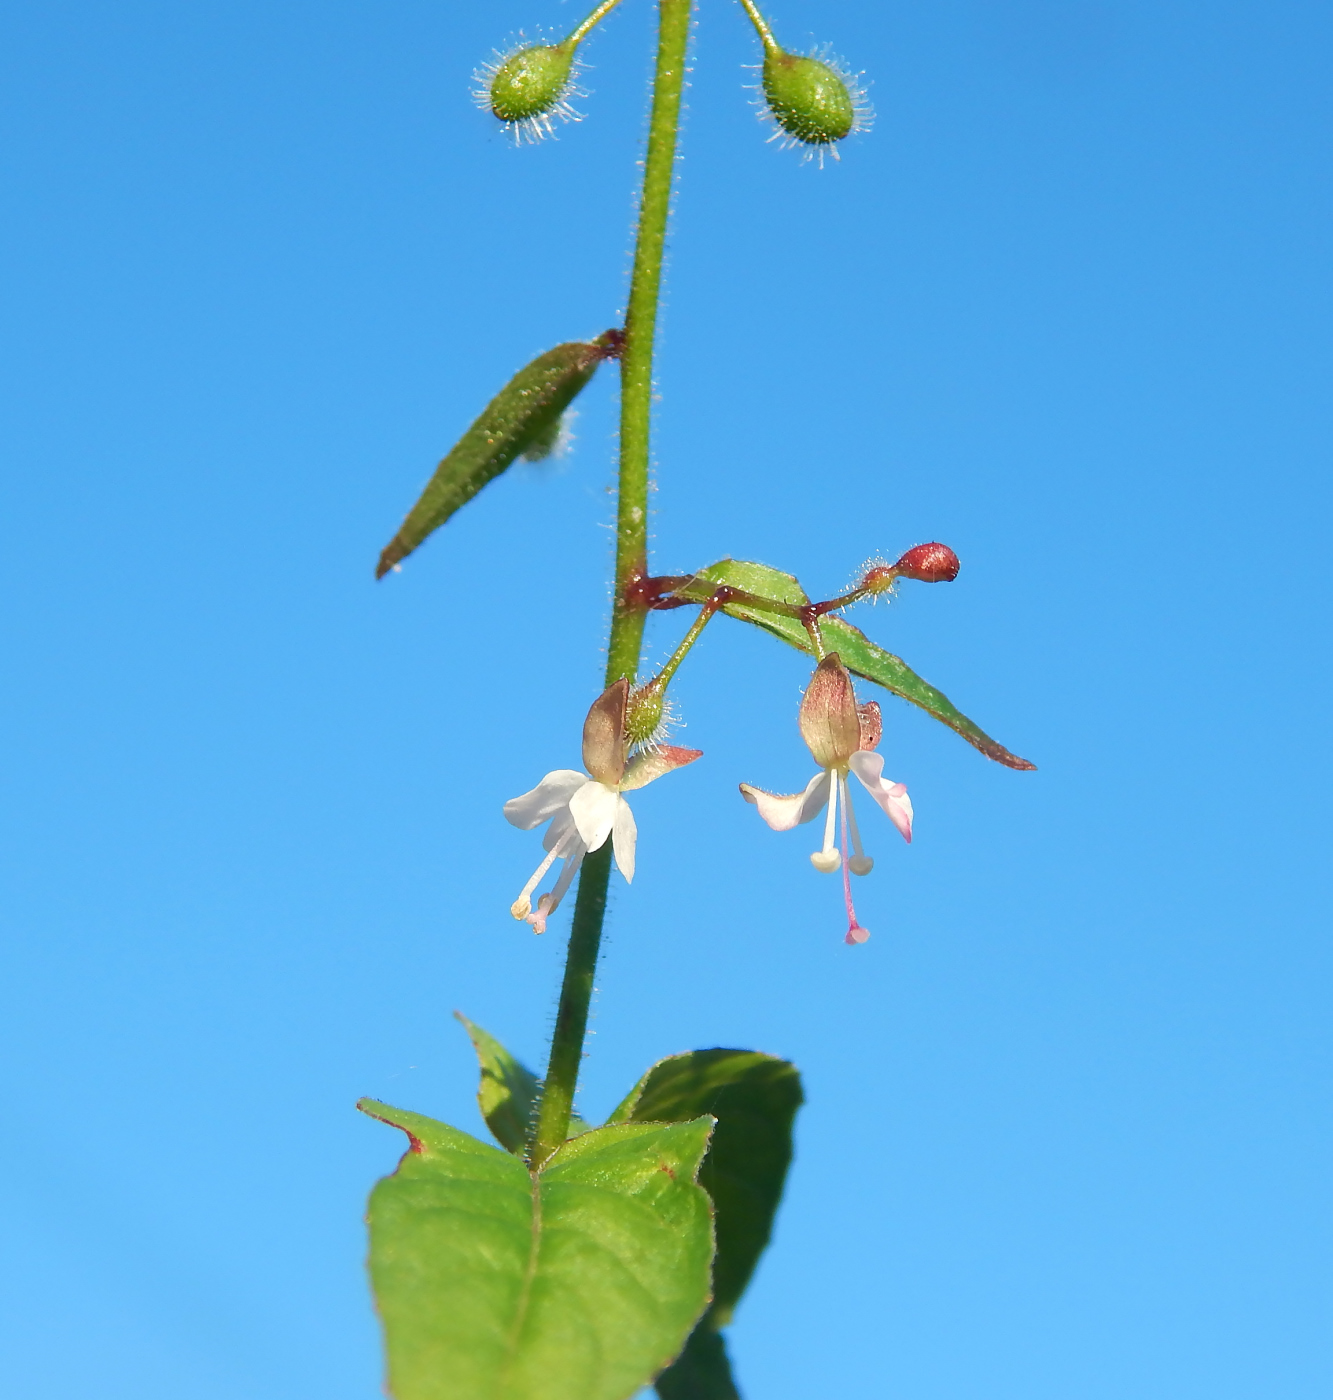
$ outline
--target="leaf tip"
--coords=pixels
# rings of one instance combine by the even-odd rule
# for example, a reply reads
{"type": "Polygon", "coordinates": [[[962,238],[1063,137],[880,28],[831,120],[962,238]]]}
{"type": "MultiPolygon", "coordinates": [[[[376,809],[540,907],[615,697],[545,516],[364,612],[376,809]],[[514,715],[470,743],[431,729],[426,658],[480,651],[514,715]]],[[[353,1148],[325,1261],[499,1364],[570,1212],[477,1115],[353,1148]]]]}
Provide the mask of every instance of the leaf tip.
{"type": "Polygon", "coordinates": [[[394,569],[397,565],[410,551],[403,543],[400,537],[396,536],[383,551],[378,561],[375,573],[375,577],[377,581],[383,578],[386,574],[394,569]]]}
{"type": "Polygon", "coordinates": [[[409,1152],[418,1155],[425,1155],[425,1146],[423,1140],[404,1125],[389,1115],[395,1111],[379,1101],[363,1097],[357,1101],[356,1108],[371,1118],[403,1131],[409,1140],[409,1152]]]}

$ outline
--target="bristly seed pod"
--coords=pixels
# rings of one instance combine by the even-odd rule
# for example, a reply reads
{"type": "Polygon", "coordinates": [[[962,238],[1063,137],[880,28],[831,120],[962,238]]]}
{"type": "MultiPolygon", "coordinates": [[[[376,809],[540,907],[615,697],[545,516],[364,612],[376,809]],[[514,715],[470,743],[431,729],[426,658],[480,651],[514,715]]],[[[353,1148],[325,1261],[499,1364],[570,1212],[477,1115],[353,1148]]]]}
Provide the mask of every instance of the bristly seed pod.
{"type": "Polygon", "coordinates": [[[569,342],[547,352],[519,371],[490,403],[437,468],[428,485],[379,560],[376,577],[381,578],[522,454],[539,452],[550,443],[569,404],[587,384],[601,361],[619,356],[624,333],[612,329],[593,342],[569,342]]]}
{"type": "Polygon", "coordinates": [[[475,75],[477,86],[473,92],[477,105],[503,121],[516,142],[537,141],[554,134],[553,123],[579,121],[582,115],[570,105],[570,99],[585,95],[573,82],[579,66],[576,59],[576,45],[571,39],[557,44],[528,44],[496,56],[495,61],[483,65],[475,75]]]}
{"type": "Polygon", "coordinates": [[[825,150],[838,158],[834,144],[852,133],[868,129],[874,114],[861,86],[826,50],[806,56],[788,53],[775,44],[766,45],[762,74],[762,91],[767,113],[777,125],[774,139],[785,139],[786,145],[805,145],[807,156],[818,154],[821,164],[825,150]]]}

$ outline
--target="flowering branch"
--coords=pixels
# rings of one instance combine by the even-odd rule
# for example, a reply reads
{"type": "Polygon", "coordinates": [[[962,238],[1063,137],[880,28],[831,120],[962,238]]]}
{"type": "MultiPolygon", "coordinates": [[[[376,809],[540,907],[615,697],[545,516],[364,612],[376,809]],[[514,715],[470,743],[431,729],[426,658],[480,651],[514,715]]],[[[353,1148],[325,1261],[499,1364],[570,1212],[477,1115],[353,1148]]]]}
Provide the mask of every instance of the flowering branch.
{"type": "MultiPolygon", "coordinates": [[[[889,593],[901,577],[935,583],[958,575],[958,557],[942,543],[918,545],[893,562],[865,566],[852,589],[813,601],[793,575],[729,557],[689,575],[650,575],[647,533],[655,339],[693,0],[656,0],[660,24],[635,252],[624,327],[555,346],[515,373],[446,456],[379,560],[377,578],[389,574],[516,460],[540,461],[560,443],[570,406],[605,361],[620,359],[622,385],[614,587],[605,681],[583,724],[582,770],[556,768],[503,809],[510,824],[542,835],[543,856],[509,908],[538,934],[578,882],[547,1074],[542,1081],[478,1026],[468,1025],[483,1070],[479,1104],[499,1148],[422,1115],[363,1100],[364,1112],[407,1133],[411,1149],[372,1193],[370,1270],[386,1337],[387,1391],[398,1400],[549,1400],[553,1388],[582,1400],[624,1400],[652,1381],[661,1400],[737,1397],[722,1334],[766,1244],[791,1156],[791,1126],[802,1092],[794,1066],[759,1052],[717,1048],[672,1056],[652,1067],[600,1128],[573,1115],[613,865],[632,882],[638,833],[627,795],[702,756],[666,742],[669,683],[717,613],[757,626],[817,661],[800,710],[800,731],[818,770],[801,791],[785,794],[741,783],[740,794],[776,832],[819,821],[823,839],[809,857],[815,871],[841,875],[849,944],[869,938],[854,909],[851,880],[872,870],[853,803],[852,779],[909,842],[914,812],[905,785],[884,777],[879,704],[857,699],[856,677],[880,686],[931,714],[989,757],[1014,769],[1033,767],[998,744],[911,669],[844,619],[845,608],[889,593]],[[687,606],[700,610],[667,661],[643,684],[637,681],[647,614],[687,606]]],[[[778,138],[821,160],[869,119],[863,93],[825,50],[803,56],[782,49],[755,0],[741,0],[762,42],[762,104],[778,138]]],[[[520,143],[554,135],[555,122],[576,120],[578,46],[621,0],[592,0],[595,8],[560,41],[522,42],[480,69],[475,97],[520,143]]]]}

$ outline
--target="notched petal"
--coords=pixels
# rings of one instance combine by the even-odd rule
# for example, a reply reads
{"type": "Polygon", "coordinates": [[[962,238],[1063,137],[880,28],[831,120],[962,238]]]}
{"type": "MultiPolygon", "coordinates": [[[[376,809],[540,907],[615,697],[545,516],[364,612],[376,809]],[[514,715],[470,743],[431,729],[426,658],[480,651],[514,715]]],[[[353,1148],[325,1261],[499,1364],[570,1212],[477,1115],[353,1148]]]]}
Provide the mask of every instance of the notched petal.
{"type": "Polygon", "coordinates": [[[802,793],[788,795],[774,794],[745,783],[739,785],[740,792],[746,801],[756,806],[762,819],[775,831],[785,831],[812,820],[825,806],[829,798],[830,779],[826,772],[815,775],[802,793]]]}
{"type": "Polygon", "coordinates": [[[573,793],[588,780],[586,775],[572,770],[556,770],[547,774],[535,788],[505,803],[503,811],[507,820],[520,829],[531,830],[566,806],[573,793]]]}
{"type": "Polygon", "coordinates": [[[635,857],[637,834],[637,827],[629,805],[622,796],[618,801],[612,833],[614,861],[627,882],[632,882],[635,870],[635,857]]]}
{"type": "Polygon", "coordinates": [[[913,807],[905,785],[884,780],[882,774],[884,759],[878,752],[858,752],[849,760],[849,767],[909,844],[912,838],[913,807]]]}

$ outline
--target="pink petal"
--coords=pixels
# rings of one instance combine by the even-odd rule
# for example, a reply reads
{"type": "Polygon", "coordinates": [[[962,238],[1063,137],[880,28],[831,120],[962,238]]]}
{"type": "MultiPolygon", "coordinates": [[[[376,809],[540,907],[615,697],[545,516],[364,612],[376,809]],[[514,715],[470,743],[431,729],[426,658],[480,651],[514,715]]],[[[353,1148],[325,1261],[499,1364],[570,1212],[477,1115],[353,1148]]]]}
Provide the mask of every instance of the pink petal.
{"type": "Polygon", "coordinates": [[[773,794],[744,783],[740,784],[740,791],[745,800],[756,806],[762,819],[775,831],[785,831],[812,820],[828,803],[830,778],[825,771],[812,778],[803,792],[791,795],[773,794]]]}
{"type": "Polygon", "coordinates": [[[670,746],[658,746],[653,749],[644,751],[630,760],[619,786],[622,792],[638,789],[659,777],[669,772],[693,762],[703,755],[701,751],[670,746]]]}
{"type": "Polygon", "coordinates": [[[913,808],[904,785],[885,781],[882,776],[884,759],[882,754],[872,751],[860,751],[851,757],[848,766],[908,842],[912,839],[913,808]]]}

